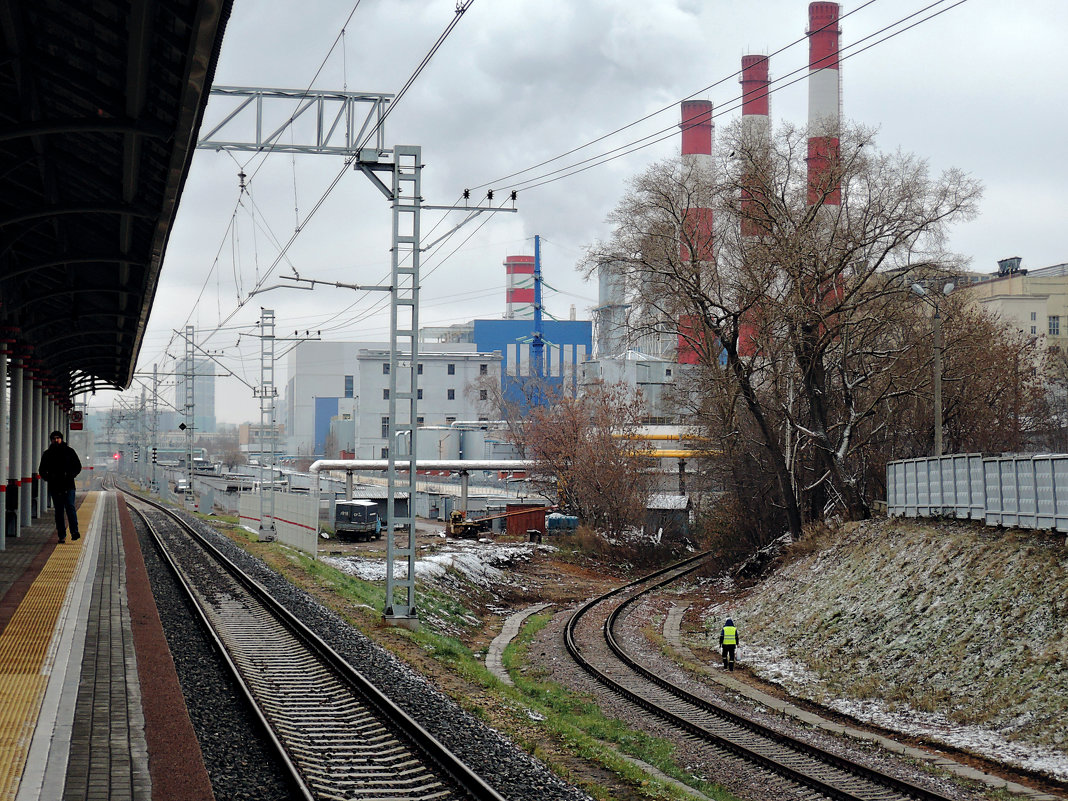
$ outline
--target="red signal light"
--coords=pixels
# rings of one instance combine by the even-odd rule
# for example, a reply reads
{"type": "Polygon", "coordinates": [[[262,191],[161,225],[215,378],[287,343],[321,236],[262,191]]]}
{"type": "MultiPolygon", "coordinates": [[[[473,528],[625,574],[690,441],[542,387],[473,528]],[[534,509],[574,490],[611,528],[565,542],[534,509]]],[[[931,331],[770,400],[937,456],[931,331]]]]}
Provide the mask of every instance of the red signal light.
{"type": "Polygon", "coordinates": [[[113,459],[115,460],[119,460],[120,458],[120,453],[117,452],[113,454],[113,459]]]}

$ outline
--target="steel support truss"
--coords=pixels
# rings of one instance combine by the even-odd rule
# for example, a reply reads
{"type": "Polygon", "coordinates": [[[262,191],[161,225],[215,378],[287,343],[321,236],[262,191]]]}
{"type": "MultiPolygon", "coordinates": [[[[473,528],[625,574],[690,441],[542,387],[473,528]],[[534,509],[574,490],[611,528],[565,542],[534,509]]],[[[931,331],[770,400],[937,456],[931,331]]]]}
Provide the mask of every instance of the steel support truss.
{"type": "Polygon", "coordinates": [[[261,382],[257,392],[260,402],[260,454],[259,458],[260,468],[259,516],[260,520],[258,535],[260,541],[272,541],[276,538],[275,515],[275,399],[277,392],[274,379],[275,319],[273,309],[261,309],[261,370],[261,382]],[[265,481],[264,474],[265,465],[270,474],[265,481]]]}
{"type": "Polygon", "coordinates": [[[210,95],[242,98],[238,105],[197,144],[198,149],[339,155],[347,157],[392,203],[391,284],[387,287],[350,286],[360,290],[381,289],[391,293],[390,332],[390,393],[389,402],[386,536],[387,546],[387,572],[384,617],[391,622],[412,627],[419,625],[415,596],[415,564],[416,550],[415,505],[418,404],[418,337],[422,209],[466,211],[468,216],[454,230],[485,212],[516,212],[515,208],[432,206],[423,204],[421,192],[421,147],[400,145],[386,149],[383,123],[393,94],[310,90],[305,91],[239,87],[213,87],[210,95]],[[295,122],[311,111],[314,121],[313,141],[300,144],[280,140],[283,134],[296,128],[295,122]],[[275,123],[264,123],[267,101],[274,105],[289,103],[293,112],[274,116],[275,123]],[[397,515],[396,499],[400,493],[407,493],[406,514],[397,515]],[[394,571],[398,557],[406,561],[403,576],[394,571]],[[400,471],[397,463],[402,441],[407,451],[400,471]],[[363,105],[369,106],[364,114],[356,111],[363,105]]]}
{"type": "Polygon", "coordinates": [[[310,90],[293,90],[226,86],[216,86],[209,91],[215,106],[225,97],[237,100],[236,106],[198,142],[197,148],[249,152],[306,153],[354,156],[362,147],[385,153],[383,121],[393,94],[362,92],[310,90]],[[283,136],[309,135],[307,142],[282,141],[283,136]]]}

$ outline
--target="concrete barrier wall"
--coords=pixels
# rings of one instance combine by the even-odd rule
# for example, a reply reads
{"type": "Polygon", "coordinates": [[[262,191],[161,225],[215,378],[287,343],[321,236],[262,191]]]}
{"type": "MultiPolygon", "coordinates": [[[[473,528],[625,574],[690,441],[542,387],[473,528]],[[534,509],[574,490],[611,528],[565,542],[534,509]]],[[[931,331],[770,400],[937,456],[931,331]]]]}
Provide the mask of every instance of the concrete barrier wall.
{"type": "MultiPolygon", "coordinates": [[[[302,494],[274,493],[274,513],[275,535],[277,540],[315,557],[317,553],[318,535],[318,518],[317,499],[312,495],[302,494]]],[[[252,493],[241,493],[239,504],[239,523],[257,532],[261,528],[260,511],[260,495],[252,493]]]]}

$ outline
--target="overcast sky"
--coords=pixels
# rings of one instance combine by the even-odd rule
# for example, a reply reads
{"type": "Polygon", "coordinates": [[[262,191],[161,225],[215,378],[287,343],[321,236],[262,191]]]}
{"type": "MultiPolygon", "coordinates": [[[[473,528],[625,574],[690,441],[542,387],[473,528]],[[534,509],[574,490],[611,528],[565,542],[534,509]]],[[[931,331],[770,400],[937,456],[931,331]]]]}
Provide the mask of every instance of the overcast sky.
{"type": "MultiPolygon", "coordinates": [[[[740,56],[786,49],[771,60],[772,81],[807,65],[807,0],[476,0],[386,122],[386,145],[415,144],[423,148],[423,197],[430,204],[453,204],[466,187],[508,188],[516,179],[500,180],[653,114],[650,119],[562,160],[519,177],[531,178],[654,134],[650,147],[519,194],[516,214],[483,215],[423,259],[421,325],[445,325],[504,314],[504,257],[533,253],[533,235],[541,236],[548,313],[563,319],[574,305],[579,319],[588,319],[597,293],[574,269],[585,247],[610,234],[605,219],[626,189],[626,180],[652,162],[679,153],[678,102],[691,95],[714,102],[720,127],[736,117],[740,56]]],[[[843,116],[879,129],[879,148],[908,150],[929,160],[933,172],[958,166],[986,185],[980,218],[955,228],[949,245],[979,271],[992,271],[998,258],[1019,255],[1030,269],[1068,261],[1065,218],[1068,61],[1064,54],[1068,1],[1052,0],[945,0],[905,25],[947,8],[947,12],[881,43],[865,38],[930,4],[930,0],[859,0],[841,5],[843,116]]],[[[186,346],[172,331],[193,325],[198,343],[251,385],[259,384],[259,340],[252,338],[261,305],[275,310],[278,337],[318,330],[331,340],[388,340],[388,306],[382,293],[367,296],[345,289],[277,290],[257,295],[233,312],[275,261],[300,220],[304,226],[274,276],[291,273],[332,282],[375,284],[388,277],[390,209],[385,199],[362,174],[349,170],[308,220],[343,165],[342,157],[235,154],[199,151],[192,162],[137,370],[170,372],[186,346]],[[251,178],[246,196],[239,193],[239,163],[251,178]]],[[[455,0],[362,0],[350,18],[354,0],[261,3],[235,0],[216,75],[217,85],[397,92],[454,16],[455,0]]],[[[216,415],[224,423],[258,419],[258,403],[248,387],[233,378],[217,382],[216,415]]],[[[807,89],[804,80],[774,91],[770,110],[775,121],[807,122],[807,89]]],[[[426,211],[422,230],[434,239],[462,218],[426,211]]],[[[232,107],[212,99],[202,134],[232,107]]],[[[100,392],[92,405],[110,407],[114,393],[100,392]]],[[[284,359],[274,375],[279,388],[285,381],[284,359]]]]}

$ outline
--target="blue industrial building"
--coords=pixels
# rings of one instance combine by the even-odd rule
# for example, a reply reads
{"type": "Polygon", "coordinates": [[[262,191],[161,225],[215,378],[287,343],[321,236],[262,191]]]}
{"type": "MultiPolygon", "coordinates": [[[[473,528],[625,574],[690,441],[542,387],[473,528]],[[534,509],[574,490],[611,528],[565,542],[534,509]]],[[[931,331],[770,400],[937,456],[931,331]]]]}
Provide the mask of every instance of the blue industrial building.
{"type": "MultiPolygon", "coordinates": [[[[474,320],[472,336],[478,352],[498,351],[502,354],[501,369],[502,392],[506,401],[524,405],[529,395],[526,391],[526,384],[536,375],[535,330],[535,321],[531,319],[474,320]]],[[[576,392],[583,362],[590,358],[592,347],[592,321],[566,321],[540,320],[544,382],[549,387],[576,392]]]]}

